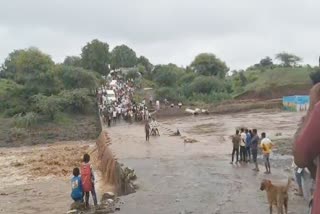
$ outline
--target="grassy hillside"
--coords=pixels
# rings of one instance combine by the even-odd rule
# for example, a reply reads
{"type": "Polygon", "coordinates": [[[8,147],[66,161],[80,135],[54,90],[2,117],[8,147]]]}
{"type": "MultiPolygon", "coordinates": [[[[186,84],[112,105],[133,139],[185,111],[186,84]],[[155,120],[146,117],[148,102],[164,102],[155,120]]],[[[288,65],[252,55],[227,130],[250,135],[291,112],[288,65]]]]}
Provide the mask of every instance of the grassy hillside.
{"type": "Polygon", "coordinates": [[[277,67],[277,68],[262,70],[251,70],[244,72],[247,82],[243,87],[241,91],[235,94],[235,98],[279,98],[283,96],[289,95],[300,94],[307,94],[311,86],[311,81],[309,76],[313,69],[306,67],[289,68],[277,67]]]}

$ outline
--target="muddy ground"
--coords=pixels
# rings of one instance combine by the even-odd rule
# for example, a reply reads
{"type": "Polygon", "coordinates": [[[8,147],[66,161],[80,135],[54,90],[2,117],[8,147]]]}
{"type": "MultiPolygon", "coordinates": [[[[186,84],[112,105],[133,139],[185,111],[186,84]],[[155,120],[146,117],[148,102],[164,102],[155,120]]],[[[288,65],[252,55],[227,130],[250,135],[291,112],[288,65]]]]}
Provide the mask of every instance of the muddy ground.
{"type": "MultiPolygon", "coordinates": [[[[296,125],[302,115],[301,113],[287,113],[278,111],[258,112],[250,112],[225,115],[193,116],[160,120],[160,137],[151,137],[149,144],[144,139],[144,128],[142,124],[131,124],[121,123],[107,130],[112,140],[111,148],[113,152],[121,162],[135,169],[138,179],[139,188],[136,193],[121,197],[124,202],[118,214],[184,213],[205,214],[212,213],[216,214],[243,213],[268,213],[268,206],[265,192],[259,190],[260,181],[264,178],[269,178],[276,183],[285,183],[288,175],[287,169],[291,166],[290,145],[292,136],[296,129],[296,125]],[[252,171],[252,165],[230,165],[231,142],[229,138],[238,126],[247,126],[251,128],[257,128],[259,132],[264,131],[276,142],[281,140],[285,147],[281,145],[272,157],[272,165],[276,166],[271,175],[263,175],[263,166],[259,166],[262,172],[256,173],[252,171]],[[178,127],[182,136],[171,136],[178,127]],[[196,139],[196,143],[183,143],[189,138],[196,139]]],[[[94,147],[94,142],[69,142],[49,145],[14,148],[0,148],[0,164],[1,168],[0,177],[0,213],[65,213],[68,209],[71,202],[69,180],[68,173],[64,175],[64,170],[71,172],[74,162],[78,162],[82,152],[90,152],[94,147]],[[57,160],[52,166],[45,157],[57,160]],[[47,172],[52,168],[54,173],[47,172]],[[60,161],[66,161],[62,166],[60,161]]],[[[290,192],[289,213],[294,214],[300,214],[305,212],[306,202],[294,195],[293,186],[290,192]]]]}

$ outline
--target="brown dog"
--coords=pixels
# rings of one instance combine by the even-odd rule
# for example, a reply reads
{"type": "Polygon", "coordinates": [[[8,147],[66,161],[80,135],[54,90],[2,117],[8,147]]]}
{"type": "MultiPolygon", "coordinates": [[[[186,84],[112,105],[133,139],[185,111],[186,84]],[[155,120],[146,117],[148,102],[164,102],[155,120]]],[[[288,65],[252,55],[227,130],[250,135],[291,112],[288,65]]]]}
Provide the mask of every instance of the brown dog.
{"type": "Polygon", "coordinates": [[[285,213],[287,214],[288,208],[288,191],[290,184],[291,180],[292,179],[288,178],[288,182],[286,186],[277,186],[273,185],[271,181],[269,180],[264,179],[261,183],[260,189],[261,191],[266,190],[270,209],[270,214],[272,214],[272,207],[274,204],[277,208],[278,214],[283,214],[283,206],[285,209],[285,213]]]}

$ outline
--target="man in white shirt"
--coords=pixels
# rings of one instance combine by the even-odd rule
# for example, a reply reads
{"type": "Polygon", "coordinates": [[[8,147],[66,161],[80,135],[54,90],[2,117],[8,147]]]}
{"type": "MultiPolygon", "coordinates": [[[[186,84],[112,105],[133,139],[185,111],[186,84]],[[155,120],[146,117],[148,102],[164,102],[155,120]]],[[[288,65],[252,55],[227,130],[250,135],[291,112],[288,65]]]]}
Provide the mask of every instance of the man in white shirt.
{"type": "Polygon", "coordinates": [[[244,128],[241,128],[241,132],[240,137],[241,135],[240,150],[240,162],[243,161],[241,162],[246,162],[246,138],[247,138],[244,128]]]}
{"type": "Polygon", "coordinates": [[[117,112],[115,107],[113,110],[113,120],[115,124],[116,122],[117,116],[117,112]]]}
{"type": "Polygon", "coordinates": [[[121,115],[122,111],[121,113],[121,107],[119,105],[117,108],[117,116],[119,120],[121,115]]]}

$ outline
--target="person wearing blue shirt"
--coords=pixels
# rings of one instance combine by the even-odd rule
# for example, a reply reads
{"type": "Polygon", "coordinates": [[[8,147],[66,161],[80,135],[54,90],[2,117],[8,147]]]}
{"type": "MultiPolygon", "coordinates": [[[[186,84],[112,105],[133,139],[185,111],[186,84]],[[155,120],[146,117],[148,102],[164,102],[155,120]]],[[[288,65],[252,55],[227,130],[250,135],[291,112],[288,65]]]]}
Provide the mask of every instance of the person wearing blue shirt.
{"type": "Polygon", "coordinates": [[[250,162],[251,160],[251,150],[250,146],[251,148],[251,142],[252,136],[251,129],[249,132],[248,129],[245,130],[246,136],[246,151],[247,161],[250,162]]]}
{"type": "Polygon", "coordinates": [[[75,168],[73,169],[73,173],[74,177],[71,180],[71,185],[72,189],[71,198],[76,202],[83,202],[83,194],[81,178],[80,176],[79,178],[80,172],[79,168],[75,168]]]}

